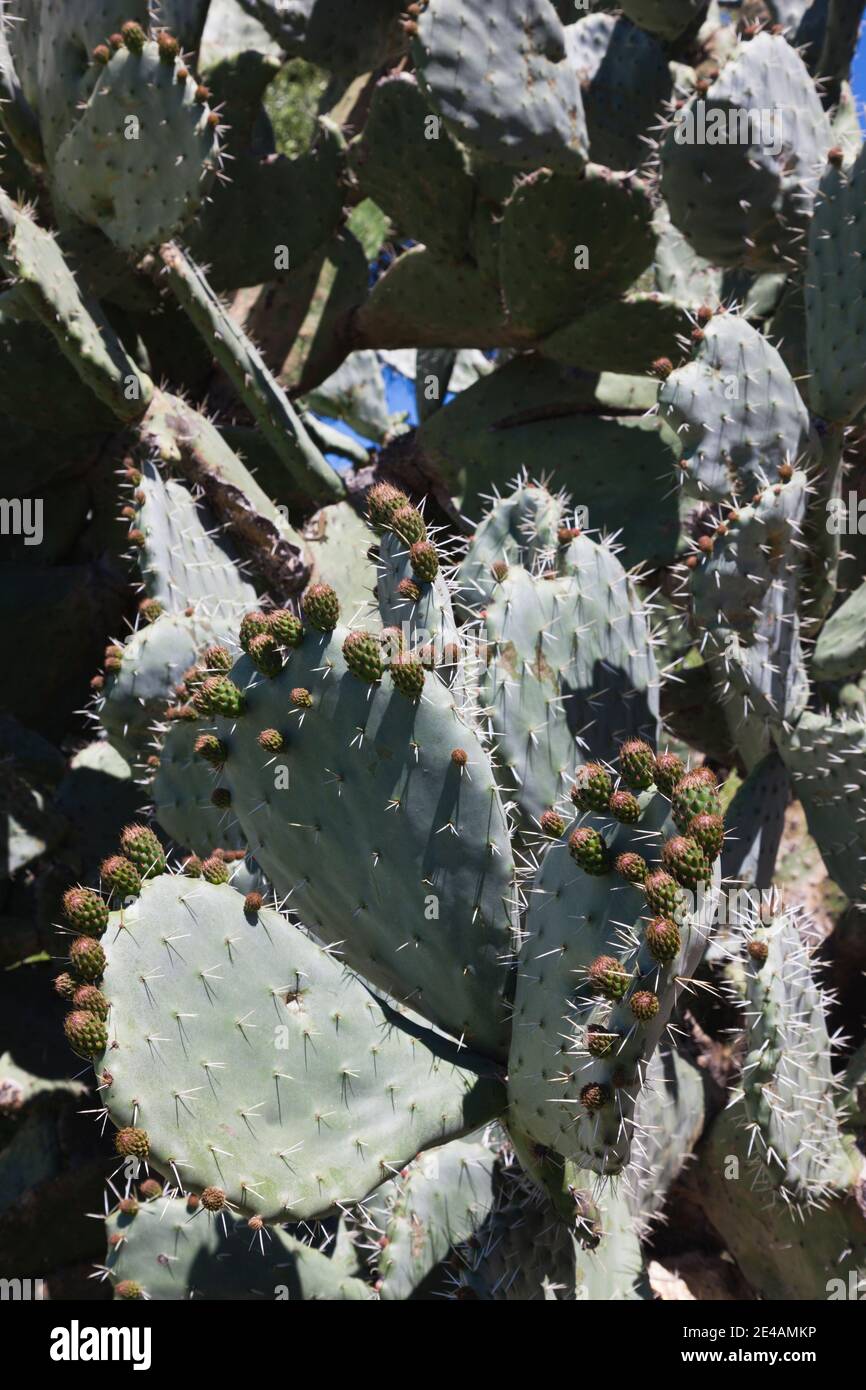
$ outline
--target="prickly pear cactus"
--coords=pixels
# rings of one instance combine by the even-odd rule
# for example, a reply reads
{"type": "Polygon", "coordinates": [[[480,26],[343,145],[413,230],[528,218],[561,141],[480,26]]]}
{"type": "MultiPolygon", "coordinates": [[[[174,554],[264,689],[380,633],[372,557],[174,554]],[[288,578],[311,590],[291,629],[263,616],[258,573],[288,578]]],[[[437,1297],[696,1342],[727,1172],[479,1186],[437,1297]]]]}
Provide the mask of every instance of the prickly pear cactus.
{"type": "Polygon", "coordinates": [[[90,1261],[118,1299],[632,1301],[659,1293],[662,1214],[688,1270],[705,1262],[707,1225],[724,1241],[731,1282],[760,1299],[820,1298],[862,1267],[862,983],[866,962],[862,762],[866,704],[863,299],[863,145],[850,78],[861,5],[627,0],[617,8],[555,0],[356,0],[0,0],[0,531],[0,636],[7,656],[0,733],[5,848],[0,863],[0,999],[7,1077],[0,1076],[0,1242],[4,1272],[47,1274],[52,1300],[73,1290],[90,1261]],[[101,1123],[82,1155],[64,1122],[78,1100],[101,1123]],[[73,1086],[55,1087],[63,1032],[73,1086]]]}

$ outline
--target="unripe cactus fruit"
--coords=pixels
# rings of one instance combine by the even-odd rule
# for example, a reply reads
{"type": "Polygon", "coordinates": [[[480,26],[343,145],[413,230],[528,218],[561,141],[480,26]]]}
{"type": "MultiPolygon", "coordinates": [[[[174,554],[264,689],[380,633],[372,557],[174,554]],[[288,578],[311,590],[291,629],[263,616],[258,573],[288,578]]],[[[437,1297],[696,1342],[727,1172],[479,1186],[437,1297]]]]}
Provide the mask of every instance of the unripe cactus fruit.
{"type": "Polygon", "coordinates": [[[164,610],[162,604],[156,599],[146,598],[139,603],[138,611],[144,623],[149,624],[155,622],[164,610]]]}
{"type": "Polygon", "coordinates": [[[283,751],[285,745],[285,741],[282,734],[278,731],[274,729],[266,729],[261,731],[257,738],[258,745],[266,752],[275,755],[283,751]]]}
{"type": "Polygon", "coordinates": [[[410,700],[416,700],[420,698],[423,692],[425,677],[424,667],[420,660],[409,656],[404,656],[392,662],[389,669],[394,686],[398,692],[410,700]]]}
{"type": "Polygon", "coordinates": [[[77,980],[85,982],[95,982],[101,978],[104,972],[106,961],[105,953],[99,942],[90,937],[83,936],[75,939],[70,946],[69,959],[71,973],[77,980]]]}
{"type": "Polygon", "coordinates": [[[591,1025],[587,1028],[585,1040],[586,1048],[589,1054],[597,1058],[609,1056],[620,1040],[620,1034],[612,1033],[603,1028],[596,1025],[591,1025]]]}
{"type": "Polygon", "coordinates": [[[323,632],[332,632],[339,622],[340,607],[336,592],[330,585],[323,583],[315,583],[308,588],[303,599],[303,613],[306,620],[311,626],[323,632]]]}
{"type": "Polygon", "coordinates": [[[131,1280],[122,1280],[115,1285],[114,1290],[115,1296],[120,1299],[126,1301],[139,1300],[144,1298],[144,1292],[142,1287],[138,1282],[131,1280]]]}
{"type": "Polygon", "coordinates": [[[719,815],[720,810],[715,777],[709,769],[702,768],[686,774],[675,786],[671,796],[672,814],[675,823],[682,832],[686,831],[691,821],[699,814],[719,815]]]}
{"type": "Polygon", "coordinates": [[[313,705],[313,698],[311,692],[307,689],[303,687],[294,687],[290,693],[290,701],[296,708],[303,709],[310,709],[313,705]]]}
{"type": "Polygon", "coordinates": [[[133,824],[126,827],[121,831],[120,840],[123,855],[132,862],[138,870],[142,878],[156,877],[165,871],[165,857],[163,849],[155,833],[147,827],[133,824]]]}
{"type": "Polygon", "coordinates": [[[714,860],[721,851],[725,837],[724,822],[721,816],[705,813],[701,813],[691,820],[687,828],[687,833],[689,837],[695,840],[710,860],[714,860]]]}
{"type": "Polygon", "coordinates": [[[658,917],[650,921],[646,927],[644,937],[648,950],[655,960],[665,963],[675,959],[680,951],[681,941],[679,930],[675,922],[669,918],[658,917]]]}
{"type": "Polygon", "coordinates": [[[612,791],[611,777],[599,763],[588,763],[578,769],[571,793],[572,802],[581,811],[603,813],[607,810],[612,791]]]}
{"type": "Polygon", "coordinates": [[[93,936],[101,936],[108,925],[109,911],[107,903],[93,890],[80,887],[68,889],[63,898],[63,908],[66,919],[78,932],[93,936]]]}
{"type": "Polygon", "coordinates": [[[610,1101],[611,1097],[610,1089],[604,1085],[596,1083],[588,1083],[580,1092],[581,1103],[587,1111],[593,1112],[601,1109],[610,1101]]]}
{"type": "Polygon", "coordinates": [[[576,829],[569,838],[568,845],[572,857],[585,872],[592,875],[601,875],[609,871],[609,858],[607,848],[603,839],[599,832],[590,827],[584,826],[576,829]]]}
{"type": "Polygon", "coordinates": [[[141,890],[141,877],[135,864],[125,856],[115,855],[104,860],[100,868],[100,875],[102,882],[109,890],[113,894],[120,896],[134,896],[139,894],[141,890]]]}
{"type": "Polygon", "coordinates": [[[636,824],[640,818],[640,806],[635,796],[629,791],[619,790],[612,793],[609,802],[610,813],[619,821],[626,824],[636,824]]]}
{"type": "Polygon", "coordinates": [[[202,860],[197,856],[190,856],[183,862],[182,871],[184,876],[192,878],[200,878],[202,875],[202,860]]]}
{"type": "Polygon", "coordinates": [[[62,972],[53,980],[53,987],[56,993],[62,998],[72,1000],[79,983],[67,972],[62,972]]]}
{"type": "Polygon", "coordinates": [[[350,631],[343,644],[342,651],[349,671],[360,680],[373,684],[382,678],[383,666],[378,639],[366,631],[350,631]]]}
{"type": "Polygon", "coordinates": [[[279,609],[271,612],[268,616],[268,629],[278,643],[283,646],[291,648],[297,648],[303,640],[303,626],[300,619],[288,609],[279,609]]]}
{"type": "Polygon", "coordinates": [[[422,582],[431,584],[439,572],[439,560],[435,546],[428,541],[418,541],[410,547],[409,556],[413,574],[422,582]]]}
{"type": "Polygon", "coordinates": [[[226,1196],[224,1191],[217,1187],[208,1187],[203,1190],[201,1194],[201,1203],[204,1208],[211,1212],[219,1212],[226,1206],[226,1196]]]}
{"type": "Polygon", "coordinates": [[[674,753],[666,752],[656,756],[654,766],[654,778],[656,786],[667,796],[671,796],[674,788],[685,774],[685,766],[681,758],[674,753]]]}
{"type": "Polygon", "coordinates": [[[224,742],[213,734],[204,733],[197,737],[194,746],[195,753],[215,768],[220,769],[224,764],[227,756],[228,750],[224,742]]]}
{"type": "Polygon", "coordinates": [[[75,991],[72,999],[75,1009],[89,1011],[103,1021],[108,1017],[109,1003],[105,996],[99,988],[91,984],[85,984],[79,986],[75,991]]]}
{"type": "Polygon", "coordinates": [[[234,664],[230,651],[223,645],[211,645],[205,649],[200,658],[202,667],[206,670],[212,672],[229,672],[234,664]]]}
{"type": "Polygon", "coordinates": [[[239,716],[244,711],[245,703],[243,694],[233,682],[224,676],[214,676],[206,679],[196,692],[192,702],[199,714],[218,715],[229,718],[239,716]]]}
{"type": "Polygon", "coordinates": [[[95,1057],[107,1047],[107,1032],[104,1021],[90,1010],[77,1010],[65,1016],[64,1031],[67,1039],[75,1051],[84,1057],[95,1057]]]}
{"type": "Polygon", "coordinates": [[[640,884],[644,883],[647,877],[648,869],[646,862],[642,856],[635,852],[627,851],[617,856],[615,862],[615,868],[618,873],[629,882],[640,884]]]}
{"type": "Polygon", "coordinates": [[[420,587],[412,580],[407,577],[399,581],[397,588],[397,592],[400,597],[406,601],[416,603],[420,601],[422,594],[420,587]]]}
{"type": "Polygon", "coordinates": [[[222,858],[213,855],[201,863],[201,875],[207,882],[215,885],[228,883],[230,876],[229,870],[222,858]]]}
{"type": "Polygon", "coordinates": [[[566,825],[564,818],[557,812],[553,809],[549,809],[544,812],[540,818],[540,824],[542,832],[552,838],[560,838],[564,832],[566,825]]]}
{"type": "Polygon", "coordinates": [[[392,514],[396,511],[409,505],[409,500],[405,493],[388,483],[384,482],[373,486],[367,494],[367,502],[370,519],[374,526],[385,527],[389,525],[392,514]]]}
{"type": "Polygon", "coordinates": [[[649,906],[660,916],[675,917],[683,901],[683,896],[677,881],[668,873],[663,870],[655,870],[645,878],[644,887],[649,906]]]}
{"type": "Polygon", "coordinates": [[[634,993],[629,1000],[629,1006],[634,1017],[640,1022],[649,1022],[659,1013],[660,1002],[657,996],[650,991],[642,990],[634,993]]]}
{"type": "Polygon", "coordinates": [[[611,956],[603,955],[595,959],[587,969],[587,976],[590,984],[595,991],[612,1000],[619,1000],[624,997],[631,982],[631,976],[620,961],[611,956]]]}
{"type": "Polygon", "coordinates": [[[241,647],[245,652],[249,653],[249,644],[253,637],[271,631],[270,617],[260,610],[253,610],[244,615],[239,626],[238,637],[241,647]]]}
{"type": "Polygon", "coordinates": [[[652,785],[655,773],[655,755],[647,743],[639,739],[628,739],[621,745],[619,756],[623,779],[629,787],[635,790],[644,790],[652,785]]]}
{"type": "Polygon", "coordinates": [[[427,540],[427,529],[422,515],[417,509],[411,506],[397,508],[391,513],[390,526],[394,532],[410,545],[427,540]]]}
{"type": "Polygon", "coordinates": [[[142,54],[146,41],[146,35],[142,27],[136,21],[128,21],[121,26],[121,35],[123,43],[131,53],[142,54]]]}
{"type": "Polygon", "coordinates": [[[711,878],[711,867],[701,846],[693,839],[677,835],[662,846],[662,863],[666,871],[683,886],[695,891],[701,883],[705,883],[711,878]]]}
{"type": "Polygon", "coordinates": [[[248,646],[248,655],[259,672],[267,678],[274,678],[282,671],[283,663],[276,639],[270,632],[257,634],[252,637],[248,646]]]}
{"type": "Polygon", "coordinates": [[[115,1134],[114,1145],[117,1154],[124,1157],[135,1157],[143,1161],[149,1157],[150,1145],[148,1135],[143,1129],[130,1126],[119,1129],[115,1134]]]}

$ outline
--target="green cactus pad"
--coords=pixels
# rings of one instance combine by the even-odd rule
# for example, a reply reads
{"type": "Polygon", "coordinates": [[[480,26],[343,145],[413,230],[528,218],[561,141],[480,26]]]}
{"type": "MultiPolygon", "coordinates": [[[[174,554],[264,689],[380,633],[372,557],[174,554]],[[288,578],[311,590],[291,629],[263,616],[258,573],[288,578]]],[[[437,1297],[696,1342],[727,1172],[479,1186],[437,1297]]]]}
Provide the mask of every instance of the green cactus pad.
{"type": "Polygon", "coordinates": [[[104,989],[112,1004],[110,1050],[104,1057],[113,1081],[103,1093],[111,1117],[119,1127],[134,1122],[148,1133],[151,1163],[189,1188],[221,1187],[230,1206],[273,1219],[306,1219],[362,1198],[417,1151],[472,1130],[502,1105],[500,1083],[455,1065],[456,1051],[437,1037],[400,1019],[332,956],[269,908],[246,915],[242,897],[229,886],[166,875],[146,884],[137,903],[111,921],[104,989]]]}
{"type": "Polygon", "coordinates": [[[309,633],[275,680],[261,680],[245,657],[235,667],[232,679],[246,691],[246,713],[220,731],[230,749],[222,777],[253,854],[280,894],[287,894],[307,925],[372,981],[476,1046],[498,1051],[504,1042],[506,973],[501,960],[510,951],[512,855],[506,824],[489,758],[473,728],[460,719],[446,686],[428,675],[420,702],[406,700],[388,677],[373,687],[351,675],[341,651],[348,632],[339,627],[331,634],[309,633]],[[287,777],[278,778],[257,741],[260,731],[288,728],[287,777]],[[291,712],[290,691],[310,692],[300,718],[291,712]],[[467,751],[469,776],[464,777],[449,755],[455,747],[467,751]]]}

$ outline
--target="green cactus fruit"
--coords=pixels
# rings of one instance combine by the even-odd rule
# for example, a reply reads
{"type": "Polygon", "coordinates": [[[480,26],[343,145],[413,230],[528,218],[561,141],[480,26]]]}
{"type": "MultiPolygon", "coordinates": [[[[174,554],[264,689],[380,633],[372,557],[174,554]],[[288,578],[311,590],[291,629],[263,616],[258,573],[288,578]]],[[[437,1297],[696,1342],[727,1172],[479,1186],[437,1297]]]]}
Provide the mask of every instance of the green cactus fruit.
{"type": "Polygon", "coordinates": [[[619,821],[626,824],[635,824],[639,821],[641,813],[640,805],[637,799],[632,793],[622,790],[618,790],[612,793],[609,802],[609,812],[619,821]]]}
{"type": "Polygon", "coordinates": [[[604,1085],[590,1082],[581,1089],[580,1096],[581,1103],[587,1111],[592,1112],[600,1110],[612,1100],[611,1089],[604,1085]]]}
{"type": "Polygon", "coordinates": [[[399,581],[397,587],[397,593],[400,598],[413,603],[419,603],[422,597],[422,592],[418,585],[412,580],[407,577],[399,581]]]}
{"type": "Polygon", "coordinates": [[[65,1016],[64,1029],[66,1038],[75,1051],[84,1057],[94,1057],[103,1052],[107,1044],[107,1032],[104,1022],[95,1014],[87,1010],[77,1010],[65,1016]]]}
{"type": "Polygon", "coordinates": [[[142,54],[146,40],[146,34],[142,27],[135,21],[128,21],[121,26],[121,37],[124,45],[131,53],[142,54]]]}
{"type": "Polygon", "coordinates": [[[619,1000],[624,997],[631,982],[632,977],[619,960],[611,956],[599,956],[587,967],[587,977],[590,985],[598,993],[611,1000],[619,1000]]]}
{"type": "Polygon", "coordinates": [[[407,495],[386,481],[374,485],[367,494],[367,502],[370,519],[374,526],[384,528],[390,526],[391,518],[395,511],[410,506],[407,495]]]}
{"type": "Polygon", "coordinates": [[[68,1000],[72,999],[78,986],[78,982],[67,972],[62,972],[53,980],[53,987],[58,996],[68,1000]]]}
{"type": "Polygon", "coordinates": [[[149,624],[155,621],[164,611],[163,605],[158,599],[146,598],[139,605],[138,610],[143,622],[149,624]]]}
{"type": "Polygon", "coordinates": [[[102,946],[91,937],[83,936],[75,939],[71,944],[68,956],[71,974],[78,980],[91,983],[100,980],[105,968],[106,957],[102,946]]]}
{"type": "Polygon", "coordinates": [[[194,708],[201,714],[214,716],[235,717],[243,713],[245,703],[243,694],[227,677],[214,676],[206,679],[196,692],[193,701],[194,708]]]}
{"type": "Polygon", "coordinates": [[[210,672],[229,672],[234,664],[230,651],[223,645],[211,645],[206,648],[201,656],[201,664],[204,669],[210,672]]]}
{"type": "Polygon", "coordinates": [[[708,882],[711,876],[711,867],[701,846],[693,839],[683,836],[677,836],[665,842],[662,848],[662,865],[680,885],[695,891],[700,884],[708,882]]]}
{"type": "Polygon", "coordinates": [[[115,1152],[119,1155],[125,1157],[135,1157],[143,1161],[148,1158],[150,1151],[150,1144],[147,1132],[140,1128],[128,1126],[117,1130],[114,1137],[115,1152]]]}
{"type": "Polygon", "coordinates": [[[610,1032],[598,1025],[589,1025],[586,1030],[585,1043],[587,1052],[594,1057],[607,1057],[611,1055],[620,1039],[620,1034],[610,1032]]]}
{"type": "Polygon", "coordinates": [[[202,862],[201,869],[201,875],[206,882],[215,885],[228,883],[231,874],[225,862],[221,857],[214,855],[202,862]]]}
{"type": "Polygon", "coordinates": [[[638,739],[628,739],[621,745],[619,756],[623,778],[627,785],[635,790],[645,790],[653,784],[655,773],[655,756],[652,749],[645,741],[638,739]]]}
{"type": "Polygon", "coordinates": [[[164,61],[172,64],[180,55],[180,45],[177,39],[167,30],[160,30],[156,36],[156,40],[160,58],[164,61]]]}
{"type": "Polygon", "coordinates": [[[366,631],[357,630],[349,633],[343,644],[342,651],[349,671],[360,680],[373,683],[381,679],[383,667],[378,638],[366,631]]]}
{"type": "Polygon", "coordinates": [[[114,1290],[115,1296],[120,1299],[126,1301],[139,1300],[144,1298],[144,1292],[142,1287],[137,1281],[131,1280],[122,1280],[115,1285],[114,1290]]]}
{"type": "Polygon", "coordinates": [[[288,609],[278,609],[272,611],[268,616],[268,629],[279,644],[285,647],[294,648],[298,647],[303,639],[303,626],[299,618],[288,609]]]}
{"type": "Polygon", "coordinates": [[[392,662],[389,668],[394,687],[404,696],[412,700],[420,699],[423,692],[425,677],[424,667],[421,661],[411,656],[403,656],[392,662]]]}
{"type": "Polygon", "coordinates": [[[201,858],[195,855],[190,855],[183,863],[182,870],[183,875],[190,878],[200,878],[202,875],[202,863],[201,858]]]}
{"type": "Polygon", "coordinates": [[[390,528],[402,539],[410,545],[427,540],[427,528],[422,515],[416,508],[409,506],[396,508],[391,514],[390,521],[390,528]]]}
{"type": "Polygon", "coordinates": [[[63,898],[63,908],[66,919],[76,930],[90,936],[101,936],[108,924],[109,912],[107,903],[93,890],[80,887],[68,889],[63,898]]]}
{"type": "Polygon", "coordinates": [[[591,827],[583,826],[576,829],[569,838],[568,845],[570,853],[579,866],[587,873],[593,875],[602,875],[610,871],[609,858],[605,843],[600,833],[591,827]]]}
{"type": "Polygon", "coordinates": [[[676,924],[671,918],[657,917],[647,924],[644,935],[647,948],[654,959],[665,964],[678,956],[681,946],[681,940],[679,930],[676,924]]]}
{"type": "Polygon", "coordinates": [[[708,769],[700,768],[686,774],[675,786],[671,798],[673,819],[678,829],[684,833],[695,816],[702,814],[718,815],[720,811],[715,775],[708,769]]]}
{"type": "Polygon", "coordinates": [[[439,560],[436,548],[430,541],[419,541],[410,546],[409,556],[412,570],[417,579],[424,583],[433,583],[439,571],[439,560]]]}
{"type": "Polygon", "coordinates": [[[649,869],[645,860],[638,852],[626,851],[617,856],[614,867],[619,874],[629,882],[639,884],[644,883],[649,869]]]}
{"type": "Polygon", "coordinates": [[[542,813],[540,820],[540,826],[543,833],[552,838],[560,838],[564,832],[566,827],[565,819],[556,811],[551,808],[542,813]]]}
{"type": "Polygon", "coordinates": [[[707,813],[700,813],[689,822],[686,835],[697,842],[709,860],[713,860],[720,854],[725,838],[724,819],[720,816],[707,813]]]}
{"type": "Polygon", "coordinates": [[[249,644],[253,637],[269,632],[271,628],[270,616],[259,610],[254,610],[244,615],[239,626],[238,637],[241,647],[245,652],[249,652],[249,644]]]}
{"type": "Polygon", "coordinates": [[[332,632],[338,624],[340,615],[340,605],[336,592],[330,585],[323,583],[315,583],[308,588],[303,599],[303,614],[310,626],[322,632],[332,632]]]}
{"type": "Polygon", "coordinates": [[[154,877],[165,872],[165,856],[162,846],[154,832],[145,826],[133,824],[125,827],[120,834],[120,843],[123,854],[136,866],[142,878],[154,877]]]}
{"type": "Polygon", "coordinates": [[[75,991],[72,999],[75,1009],[90,1012],[103,1021],[107,1018],[109,1010],[109,1003],[105,996],[99,988],[91,984],[85,984],[79,986],[75,991]]]}
{"type": "Polygon", "coordinates": [[[677,881],[668,873],[663,870],[655,870],[646,876],[644,887],[648,904],[659,915],[674,918],[682,905],[683,896],[677,881]]]}
{"type": "Polygon", "coordinates": [[[264,751],[274,755],[278,754],[284,750],[285,746],[285,740],[282,734],[278,731],[274,729],[265,729],[260,732],[257,739],[258,744],[264,751]]]}
{"type": "Polygon", "coordinates": [[[657,995],[648,990],[642,990],[634,993],[629,1000],[629,1006],[633,1015],[638,1022],[646,1023],[655,1018],[659,1011],[660,1003],[657,995]]]}
{"type": "Polygon", "coordinates": [[[682,760],[677,754],[666,752],[656,756],[654,767],[654,779],[656,785],[666,796],[670,797],[675,787],[685,774],[686,770],[682,760]]]}
{"type": "Polygon", "coordinates": [[[613,789],[610,776],[599,763],[585,763],[577,772],[571,794],[572,803],[581,811],[603,813],[607,810],[613,789]]]}
{"type": "Polygon", "coordinates": [[[197,737],[194,746],[195,753],[215,768],[219,769],[224,765],[228,750],[224,742],[214,734],[204,733],[197,737]]]}
{"type": "Polygon", "coordinates": [[[275,637],[269,632],[257,634],[250,639],[247,650],[249,656],[258,671],[267,678],[275,678],[282,669],[283,661],[275,637]]]}
{"type": "Polygon", "coordinates": [[[121,896],[136,896],[141,890],[141,876],[135,864],[129,859],[120,855],[115,855],[104,860],[100,868],[100,876],[103,884],[108,888],[111,893],[121,896]]]}

